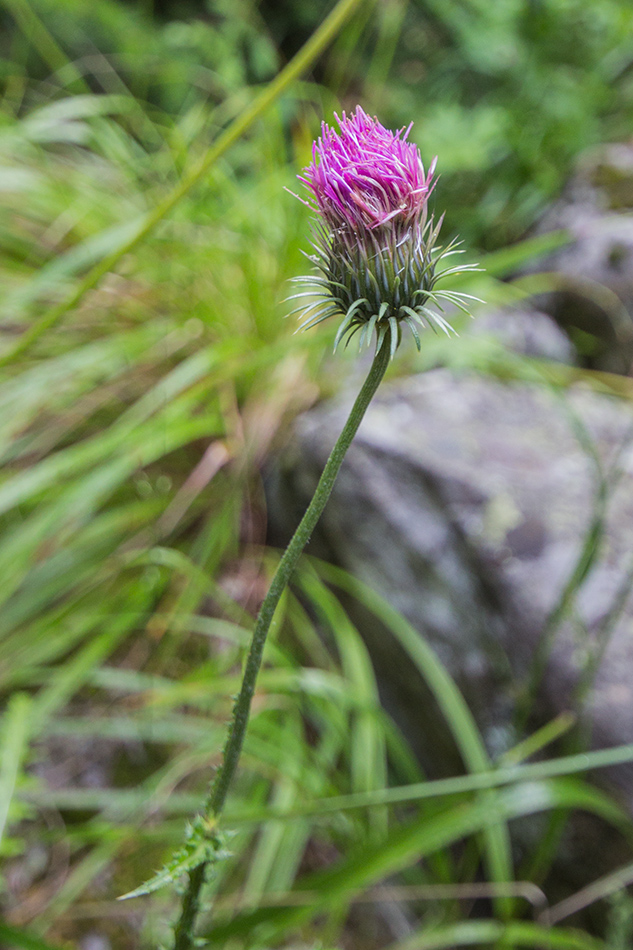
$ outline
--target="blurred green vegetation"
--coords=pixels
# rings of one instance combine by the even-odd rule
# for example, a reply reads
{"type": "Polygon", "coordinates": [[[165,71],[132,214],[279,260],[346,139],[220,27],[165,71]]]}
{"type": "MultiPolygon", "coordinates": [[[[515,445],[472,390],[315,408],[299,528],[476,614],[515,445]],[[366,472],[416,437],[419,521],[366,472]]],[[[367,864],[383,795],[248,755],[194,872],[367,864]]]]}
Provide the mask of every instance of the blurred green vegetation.
{"type": "MultiPolygon", "coordinates": [[[[13,947],[76,946],[95,933],[120,950],[165,942],[178,897],[170,890],[124,905],[113,900],[145,879],[182,840],[184,816],[194,814],[220,748],[253,612],[270,572],[260,468],[286,437],[292,418],[353,369],[353,353],[330,357],[333,327],[297,338],[283,317],[288,278],[304,271],[309,227],[306,208],[290,194],[322,118],[360,102],[389,126],[410,124],[427,162],[439,152],[438,211],[447,208],[446,238],[458,231],[489,269],[470,286],[491,302],[520,298],[523,290],[500,280],[552,242],[518,243],[566,180],[581,149],[629,133],[633,95],[633,11],[626,0],[389,0],[365,4],[307,76],[285,93],[139,243],[124,253],[141,219],[173,196],[189,171],[324,18],[326,3],[218,0],[204,4],[126,4],[108,0],[4,0],[0,5],[0,360],[4,360],[0,390],[0,688],[6,701],[0,745],[0,828],[5,866],[0,938],[13,947]],[[111,254],[117,265],[92,287],[81,282],[111,254]],[[53,311],[59,316],[26,348],[23,334],[53,311]]],[[[553,779],[545,772],[506,788],[475,793],[466,783],[451,794],[387,807],[389,787],[423,780],[419,765],[378,702],[376,681],[361,638],[347,617],[327,569],[311,565],[284,600],[262,675],[234,804],[233,860],[222,862],[212,886],[222,912],[214,939],[221,946],[384,946],[379,919],[348,910],[370,886],[385,880],[416,888],[486,882],[499,917],[473,921],[457,896],[410,905],[421,930],[401,948],[465,945],[605,947],[599,936],[530,922],[525,903],[501,886],[514,880],[507,822],[517,814],[584,807],[632,833],[616,805],[579,778],[553,779]],[[333,811],[319,800],[351,793],[372,794],[372,807],[333,811]],[[313,811],[283,821],[269,814],[315,801],[313,811]]],[[[469,773],[493,768],[470,716],[448,676],[387,606],[374,601],[369,605],[405,644],[438,699],[469,773]]],[[[482,340],[443,341],[429,336],[422,354],[403,353],[393,372],[405,373],[441,363],[539,380],[553,372],[482,340]]],[[[631,913],[621,901],[609,933],[624,933],[631,913]]]]}

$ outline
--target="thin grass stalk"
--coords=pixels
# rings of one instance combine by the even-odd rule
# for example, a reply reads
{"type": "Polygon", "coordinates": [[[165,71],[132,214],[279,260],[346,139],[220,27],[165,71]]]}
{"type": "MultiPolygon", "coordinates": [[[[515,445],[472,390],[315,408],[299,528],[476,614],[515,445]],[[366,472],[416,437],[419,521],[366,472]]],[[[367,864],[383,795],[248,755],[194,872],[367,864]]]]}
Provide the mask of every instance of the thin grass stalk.
{"type": "Polygon", "coordinates": [[[154,209],[142,218],[136,232],[118,248],[111,252],[90,270],[66,299],[48,309],[19,339],[16,344],[0,357],[0,367],[7,365],[30,348],[44,333],[55,325],[82,300],[86,293],[94,288],[105,274],[111,271],[123,257],[135,249],[210,170],[220,157],[232,146],[296,79],[309,69],[364,0],[340,0],[331,12],[290,62],[251,104],[232,122],[210,150],[188,171],[177,185],[154,209]]]}

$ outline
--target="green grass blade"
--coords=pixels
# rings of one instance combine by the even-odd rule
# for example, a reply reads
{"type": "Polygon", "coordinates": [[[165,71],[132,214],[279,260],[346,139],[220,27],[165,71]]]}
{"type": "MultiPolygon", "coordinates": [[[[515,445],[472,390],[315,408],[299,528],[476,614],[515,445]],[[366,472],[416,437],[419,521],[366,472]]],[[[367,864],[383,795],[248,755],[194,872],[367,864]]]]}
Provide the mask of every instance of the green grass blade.
{"type": "MultiPolygon", "coordinates": [[[[275,818],[291,818],[308,815],[325,815],[335,812],[372,807],[377,805],[401,803],[446,796],[461,795],[472,791],[561,777],[633,762],[633,743],[602,750],[565,756],[547,761],[444,779],[434,780],[366,793],[333,797],[305,805],[287,814],[275,814],[275,818]]],[[[227,823],[234,825],[261,821],[271,814],[250,809],[226,813],[227,823]]],[[[624,821],[624,814],[618,810],[619,820],[624,821]]]]}
{"type": "Polygon", "coordinates": [[[511,766],[524,761],[532,756],[567,733],[577,723],[577,717],[569,711],[565,711],[503,754],[498,760],[499,766],[511,766]]]}
{"type": "Polygon", "coordinates": [[[318,614],[326,621],[335,641],[350,692],[359,708],[350,725],[350,745],[352,789],[359,792],[387,787],[387,771],[385,737],[379,714],[380,710],[378,689],[368,652],[359,634],[339,602],[329,589],[316,578],[306,572],[301,575],[301,584],[318,614]]]}
{"type": "Polygon", "coordinates": [[[485,796],[452,807],[431,818],[425,815],[392,831],[387,841],[378,850],[372,845],[356,856],[340,863],[332,869],[308,876],[301,881],[300,890],[312,891],[316,897],[310,906],[264,909],[239,914],[232,920],[215,926],[207,935],[212,942],[221,944],[233,937],[257,934],[264,941],[306,921],[325,909],[345,899],[351,891],[364,890],[449,845],[483,831],[488,827],[522,816],[562,808],[580,808],[595,812],[604,817],[614,817],[612,812],[617,812],[619,821],[627,820],[608,798],[578,780],[554,780],[549,782],[527,783],[501,790],[496,796],[493,811],[485,796]]]}
{"type": "Polygon", "coordinates": [[[7,824],[11,802],[13,798],[22,763],[27,752],[30,729],[30,719],[32,702],[29,696],[23,693],[16,693],[10,699],[2,721],[2,738],[0,748],[0,844],[1,844],[7,824]]]}
{"type": "Polygon", "coordinates": [[[481,264],[486,273],[498,278],[503,278],[518,270],[542,256],[550,254],[554,251],[570,243],[572,239],[570,233],[564,230],[558,230],[523,240],[510,246],[483,256],[481,264]]]}
{"type": "Polygon", "coordinates": [[[38,935],[4,923],[0,921],[0,939],[5,950],[63,950],[59,945],[55,946],[48,942],[38,935]]]}
{"type": "MultiPolygon", "coordinates": [[[[316,568],[325,578],[356,598],[384,623],[417,667],[436,700],[452,733],[467,769],[474,773],[487,772],[491,767],[491,763],[476,724],[456,685],[421,634],[413,628],[403,616],[366,585],[350,576],[346,571],[320,562],[316,568]]],[[[486,826],[485,835],[485,850],[489,874],[492,881],[505,881],[513,878],[511,849],[508,831],[502,824],[486,826]]],[[[513,902],[508,898],[500,898],[499,907],[504,913],[511,914],[513,902]]],[[[486,792],[484,797],[493,813],[495,808],[494,793],[486,792]]]]}
{"type": "Polygon", "coordinates": [[[86,293],[95,287],[104,275],[111,271],[126,255],[135,250],[190,190],[207,175],[218,160],[270,107],[293,82],[309,69],[337,34],[345,22],[364,0],[340,0],[334,8],[290,62],[255,100],[230,125],[204,157],[187,172],[179,183],[140,223],[131,237],[91,268],[68,298],[46,311],[20,338],[16,344],[0,357],[0,368],[24,353],[45,333],[81,302],[86,293]]]}
{"type": "Polygon", "coordinates": [[[456,947],[497,945],[506,947],[510,945],[533,948],[537,950],[605,950],[605,943],[578,930],[548,928],[529,922],[514,922],[507,925],[491,920],[465,921],[420,933],[396,944],[390,945],[386,950],[452,950],[456,947]]]}

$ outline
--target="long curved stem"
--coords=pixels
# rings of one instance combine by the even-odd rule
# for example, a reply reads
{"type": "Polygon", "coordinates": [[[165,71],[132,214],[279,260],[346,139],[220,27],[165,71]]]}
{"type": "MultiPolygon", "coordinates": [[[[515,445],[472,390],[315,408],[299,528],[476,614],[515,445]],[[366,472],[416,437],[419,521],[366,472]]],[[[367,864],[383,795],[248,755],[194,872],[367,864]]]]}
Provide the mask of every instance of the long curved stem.
{"type": "MultiPolygon", "coordinates": [[[[203,813],[210,817],[217,817],[222,811],[228,791],[237,767],[247,727],[252,700],[266,640],[276,607],[303,551],[326,505],[345,455],[356,433],[373,396],[385,373],[390,357],[390,342],[388,333],[376,353],[372,366],[340,435],[328,459],[312,499],[280,561],[257,618],[245,667],[241,688],[234,705],[221,765],[212,784],[203,813]]],[[[176,926],[174,950],[190,950],[194,941],[193,931],[200,904],[200,894],[205,874],[206,864],[201,864],[190,873],[188,885],[183,901],[181,916],[176,926]]]]}

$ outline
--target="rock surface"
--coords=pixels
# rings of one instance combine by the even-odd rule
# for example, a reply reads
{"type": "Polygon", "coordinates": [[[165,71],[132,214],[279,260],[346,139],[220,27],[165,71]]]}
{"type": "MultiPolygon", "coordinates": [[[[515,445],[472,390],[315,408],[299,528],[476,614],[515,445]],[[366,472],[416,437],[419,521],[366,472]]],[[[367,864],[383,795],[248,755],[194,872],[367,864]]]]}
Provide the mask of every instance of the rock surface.
{"type": "Polygon", "coordinates": [[[504,308],[485,312],[477,315],[477,319],[467,328],[470,337],[483,335],[493,337],[509,350],[525,356],[554,360],[560,363],[573,364],[576,358],[576,352],[569,338],[547,314],[531,309],[504,308]]]}
{"type": "Polygon", "coordinates": [[[537,264],[533,270],[555,273],[555,290],[538,298],[538,305],[565,328],[590,366],[618,373],[629,373],[633,360],[633,213],[633,144],[605,145],[586,153],[575,176],[561,199],[553,205],[539,226],[541,232],[563,229],[568,231],[572,239],[570,243],[537,264]]]}
{"type": "MultiPolygon", "coordinates": [[[[629,598],[633,545],[633,413],[629,405],[579,386],[562,395],[539,388],[439,370],[384,386],[370,408],[349,454],[309,551],[339,563],[387,598],[428,639],[461,687],[494,754],[512,745],[516,702],[542,656],[543,670],[533,724],[567,709],[580,709],[594,747],[633,741],[633,604],[629,598]]],[[[271,488],[271,514],[279,540],[292,529],[311,492],[348,411],[350,402],[344,399],[309,412],[298,421],[294,438],[271,488]]],[[[385,703],[401,721],[421,756],[439,775],[455,767],[449,756],[437,762],[437,715],[429,728],[430,709],[417,676],[384,633],[365,621],[362,627],[377,667],[385,703]]],[[[633,798],[633,775],[617,770],[633,798]]]]}

